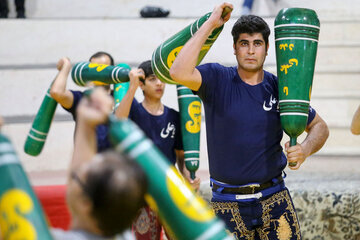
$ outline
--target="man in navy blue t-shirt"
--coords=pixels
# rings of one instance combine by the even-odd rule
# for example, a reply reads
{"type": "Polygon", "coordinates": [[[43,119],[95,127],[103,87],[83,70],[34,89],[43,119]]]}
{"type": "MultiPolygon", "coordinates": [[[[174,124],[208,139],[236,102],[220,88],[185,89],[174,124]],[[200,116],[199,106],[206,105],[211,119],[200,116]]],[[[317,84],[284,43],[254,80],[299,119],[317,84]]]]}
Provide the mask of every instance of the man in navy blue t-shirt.
{"type": "Polygon", "coordinates": [[[303,143],[290,147],[288,142],[285,147],[287,157],[283,152],[280,143],[283,136],[278,108],[278,82],[277,77],[263,70],[263,66],[269,46],[268,41],[270,30],[263,18],[251,15],[241,16],[234,25],[232,30],[234,54],[237,60],[238,65],[234,67],[226,67],[216,63],[206,64],[196,67],[199,52],[205,41],[214,29],[223,25],[230,17],[230,13],[221,19],[223,8],[227,6],[233,8],[231,4],[225,3],[216,7],[210,17],[184,46],[175,60],[170,70],[172,79],[183,85],[187,86],[200,96],[204,103],[209,161],[209,168],[213,193],[212,206],[216,214],[225,221],[229,230],[236,239],[301,239],[299,225],[292,201],[288,191],[284,184],[282,172],[288,162],[294,164],[288,168],[295,170],[299,168],[306,158],[320,149],[328,138],[328,129],[326,124],[313,108],[309,108],[308,124],[306,130],[307,136],[303,143]]]}
{"type": "MultiPolygon", "coordinates": [[[[75,91],[66,89],[66,84],[68,76],[71,70],[71,64],[68,58],[64,57],[58,61],[57,66],[59,72],[54,81],[52,85],[50,90],[50,94],[54,100],[56,100],[64,109],[72,114],[74,121],[76,121],[76,110],[78,105],[80,101],[83,96],[83,92],[79,91],[75,91]]],[[[111,147],[111,144],[108,138],[108,126],[105,124],[101,124],[96,127],[97,147],[97,151],[101,152],[111,147]]],[[[111,55],[105,52],[98,52],[91,56],[89,61],[93,63],[110,65],[114,65],[114,61],[111,55]]],[[[108,91],[110,91],[109,86],[102,86],[108,91]]]]}
{"type": "MultiPolygon", "coordinates": [[[[180,171],[196,190],[199,188],[200,181],[199,177],[192,181],[188,172],[184,167],[184,156],[181,132],[180,127],[180,117],[178,112],[164,105],[161,101],[165,87],[165,83],[161,82],[154,74],[152,70],[150,61],[146,61],[140,64],[139,69],[132,69],[129,74],[130,82],[129,90],[120,103],[118,107],[115,111],[116,116],[120,118],[128,117],[137,124],[162,152],[173,165],[177,164],[180,171]],[[143,102],[139,103],[134,99],[135,92],[139,86],[143,92],[144,96],[143,102]]],[[[158,219],[150,209],[146,206],[135,221],[134,227],[135,233],[138,239],[160,239],[161,228],[158,219]]]]}

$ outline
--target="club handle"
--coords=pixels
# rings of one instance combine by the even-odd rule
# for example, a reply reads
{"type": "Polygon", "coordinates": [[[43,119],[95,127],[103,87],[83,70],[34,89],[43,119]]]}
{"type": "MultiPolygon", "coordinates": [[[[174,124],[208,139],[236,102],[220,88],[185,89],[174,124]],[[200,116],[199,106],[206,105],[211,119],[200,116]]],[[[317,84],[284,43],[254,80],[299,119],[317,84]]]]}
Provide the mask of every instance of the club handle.
{"type": "Polygon", "coordinates": [[[232,12],[233,9],[227,6],[226,6],[223,10],[221,17],[224,18],[228,13],[232,12]]]}
{"type": "MultiPolygon", "coordinates": [[[[290,137],[290,146],[295,146],[297,143],[297,138],[295,137],[290,137]]],[[[289,166],[291,167],[295,167],[297,164],[297,162],[289,162],[289,166]]]]}

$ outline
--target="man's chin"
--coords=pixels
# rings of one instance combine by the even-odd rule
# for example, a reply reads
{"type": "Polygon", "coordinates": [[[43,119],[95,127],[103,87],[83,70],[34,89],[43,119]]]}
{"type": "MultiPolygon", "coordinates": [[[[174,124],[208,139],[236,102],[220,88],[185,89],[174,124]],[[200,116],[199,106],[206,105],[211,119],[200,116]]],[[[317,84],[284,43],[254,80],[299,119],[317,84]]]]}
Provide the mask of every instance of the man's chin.
{"type": "Polygon", "coordinates": [[[260,66],[250,66],[246,65],[242,67],[245,71],[250,72],[259,72],[257,71],[262,70],[262,66],[258,67],[260,66]]]}
{"type": "Polygon", "coordinates": [[[163,95],[163,93],[159,94],[155,94],[153,97],[155,98],[153,99],[161,100],[161,99],[163,95]]]}

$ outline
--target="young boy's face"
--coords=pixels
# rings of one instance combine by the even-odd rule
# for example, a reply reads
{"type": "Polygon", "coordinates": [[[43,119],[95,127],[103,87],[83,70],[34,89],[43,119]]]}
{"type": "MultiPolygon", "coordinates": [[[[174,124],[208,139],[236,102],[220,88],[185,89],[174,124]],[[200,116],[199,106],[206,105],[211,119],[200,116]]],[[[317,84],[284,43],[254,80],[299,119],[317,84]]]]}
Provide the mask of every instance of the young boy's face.
{"type": "Polygon", "coordinates": [[[145,78],[145,82],[140,84],[140,86],[144,93],[144,96],[147,97],[158,99],[161,99],[164,93],[165,85],[166,84],[162,82],[153,74],[145,78]]]}

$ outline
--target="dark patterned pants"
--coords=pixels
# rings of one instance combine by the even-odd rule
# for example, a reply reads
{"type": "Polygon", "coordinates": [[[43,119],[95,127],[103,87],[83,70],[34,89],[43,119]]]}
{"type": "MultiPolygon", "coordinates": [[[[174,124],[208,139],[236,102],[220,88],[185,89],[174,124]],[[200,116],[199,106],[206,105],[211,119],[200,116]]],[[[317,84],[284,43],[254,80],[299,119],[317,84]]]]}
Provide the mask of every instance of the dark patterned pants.
{"type": "Polygon", "coordinates": [[[287,189],[285,189],[270,196],[249,202],[221,201],[214,201],[213,199],[211,204],[217,216],[225,222],[227,226],[227,230],[233,235],[235,239],[248,240],[253,240],[257,239],[266,240],[286,240],[301,239],[299,223],[297,217],[290,195],[287,189]]]}

